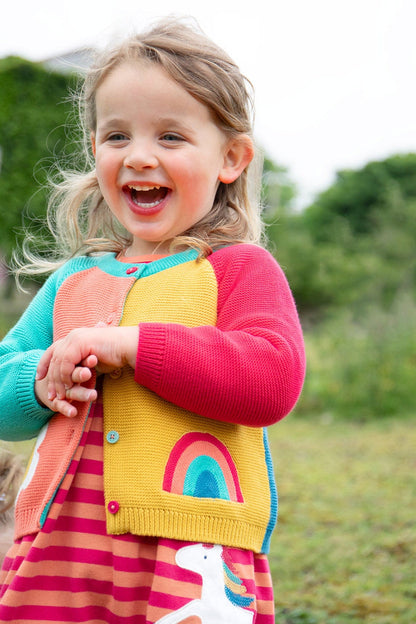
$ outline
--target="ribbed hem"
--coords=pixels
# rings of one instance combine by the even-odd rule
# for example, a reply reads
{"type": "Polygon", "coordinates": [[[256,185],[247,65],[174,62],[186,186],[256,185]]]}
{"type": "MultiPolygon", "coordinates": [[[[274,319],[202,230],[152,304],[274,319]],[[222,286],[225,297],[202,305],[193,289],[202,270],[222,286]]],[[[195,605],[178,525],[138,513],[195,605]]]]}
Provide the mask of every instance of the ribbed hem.
{"type": "Polygon", "coordinates": [[[19,512],[16,516],[15,525],[14,529],[15,531],[14,539],[19,539],[27,535],[38,532],[40,529],[40,510],[38,506],[33,508],[19,508],[19,512]]]}
{"type": "Polygon", "coordinates": [[[264,537],[264,527],[254,526],[247,523],[217,516],[209,516],[195,515],[160,509],[141,509],[125,507],[120,509],[117,513],[113,515],[107,511],[107,531],[111,534],[131,533],[144,536],[162,536],[166,538],[196,542],[220,544],[224,546],[247,549],[258,553],[262,552],[262,548],[264,537]]]}

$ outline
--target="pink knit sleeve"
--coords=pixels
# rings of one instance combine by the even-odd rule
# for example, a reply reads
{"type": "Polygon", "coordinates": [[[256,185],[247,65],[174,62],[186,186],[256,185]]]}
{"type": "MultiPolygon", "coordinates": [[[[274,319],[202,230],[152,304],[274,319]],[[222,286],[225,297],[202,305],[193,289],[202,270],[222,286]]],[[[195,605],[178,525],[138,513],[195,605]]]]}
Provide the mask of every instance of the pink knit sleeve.
{"type": "Polygon", "coordinates": [[[295,405],[302,387],[305,370],[305,360],[302,333],[294,301],[285,276],[273,257],[266,250],[250,245],[235,245],[216,252],[209,257],[217,278],[218,286],[218,318],[216,327],[206,326],[191,328],[176,324],[141,323],[139,346],[135,375],[136,381],[172,403],[203,416],[223,421],[251,426],[267,426],[284,417],[295,405]]]}

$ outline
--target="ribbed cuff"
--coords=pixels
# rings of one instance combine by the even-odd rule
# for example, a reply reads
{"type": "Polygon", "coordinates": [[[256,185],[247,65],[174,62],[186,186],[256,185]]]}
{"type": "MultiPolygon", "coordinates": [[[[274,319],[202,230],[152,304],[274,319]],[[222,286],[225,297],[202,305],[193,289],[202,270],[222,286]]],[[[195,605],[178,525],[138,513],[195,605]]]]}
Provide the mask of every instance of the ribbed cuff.
{"type": "Polygon", "coordinates": [[[51,410],[40,405],[37,400],[35,395],[34,386],[37,366],[44,351],[38,350],[24,354],[18,371],[19,381],[16,385],[16,396],[18,404],[28,420],[38,420],[44,423],[51,413],[51,410]]]}
{"type": "Polygon", "coordinates": [[[139,330],[139,342],[136,361],[135,378],[136,382],[150,389],[154,390],[159,387],[162,369],[164,361],[166,340],[166,326],[162,324],[150,323],[140,323],[139,330]]]}

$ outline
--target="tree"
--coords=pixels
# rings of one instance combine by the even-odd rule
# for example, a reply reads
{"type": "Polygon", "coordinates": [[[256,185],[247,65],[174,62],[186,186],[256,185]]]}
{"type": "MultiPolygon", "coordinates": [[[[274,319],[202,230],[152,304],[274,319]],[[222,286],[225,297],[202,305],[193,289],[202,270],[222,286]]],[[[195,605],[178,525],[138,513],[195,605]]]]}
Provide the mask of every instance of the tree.
{"type": "Polygon", "coordinates": [[[46,192],[44,188],[48,172],[57,157],[69,152],[66,124],[72,106],[69,100],[70,89],[74,84],[74,77],[49,72],[41,64],[33,63],[17,57],[10,57],[0,60],[0,142],[1,158],[0,181],[0,251],[8,258],[17,241],[22,239],[22,226],[26,217],[33,218],[44,216],[46,208],[46,192]]]}
{"type": "Polygon", "coordinates": [[[416,238],[416,154],[395,155],[383,161],[371,163],[359,170],[338,173],[336,183],[319,195],[315,202],[301,213],[269,214],[268,232],[274,254],[285,270],[293,290],[299,309],[304,317],[321,318],[323,314],[345,306],[358,310],[371,302],[386,309],[392,306],[398,294],[414,296],[416,287],[416,257],[414,251],[414,242],[416,238]]]}
{"type": "Polygon", "coordinates": [[[325,241],[332,240],[342,222],[346,222],[354,236],[369,235],[377,226],[377,212],[381,205],[388,210],[385,204],[385,196],[399,190],[404,200],[416,198],[416,154],[391,155],[387,160],[370,162],[362,168],[357,170],[346,170],[338,172],[335,183],[319,195],[312,205],[305,210],[305,220],[315,241],[325,241]]]}
{"type": "Polygon", "coordinates": [[[274,218],[278,215],[283,215],[291,211],[293,201],[297,192],[295,184],[289,177],[287,168],[277,164],[270,157],[266,155],[263,162],[262,202],[266,216],[271,214],[274,218]]]}

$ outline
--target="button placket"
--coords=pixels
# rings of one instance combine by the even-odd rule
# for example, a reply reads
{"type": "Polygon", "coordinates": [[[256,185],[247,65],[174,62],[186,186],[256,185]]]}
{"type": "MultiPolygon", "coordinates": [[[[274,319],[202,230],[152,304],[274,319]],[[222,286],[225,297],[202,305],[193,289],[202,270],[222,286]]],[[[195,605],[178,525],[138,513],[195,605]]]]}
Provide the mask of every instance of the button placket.
{"type": "MultiPolygon", "coordinates": [[[[109,444],[116,444],[119,440],[120,437],[118,432],[114,430],[110,430],[106,435],[106,439],[109,444]]],[[[120,508],[119,502],[115,500],[111,500],[107,505],[107,509],[109,513],[113,515],[117,514],[120,508]]],[[[131,266],[125,270],[126,275],[133,275],[139,271],[139,273],[133,277],[139,277],[140,271],[138,266],[131,266]]],[[[120,378],[122,374],[122,370],[119,368],[112,371],[109,375],[112,379],[116,379],[120,378]]],[[[106,324],[109,325],[113,323],[116,317],[116,313],[110,313],[106,320],[106,324]]]]}

